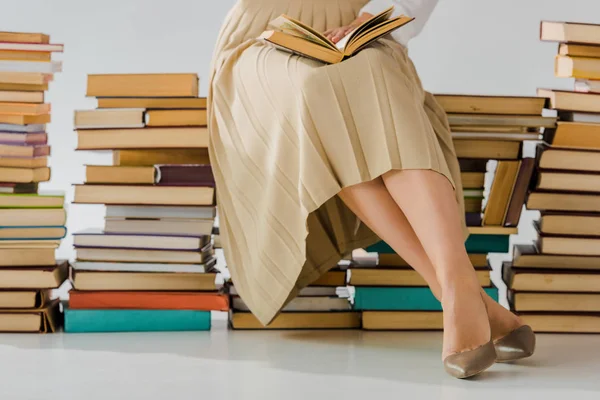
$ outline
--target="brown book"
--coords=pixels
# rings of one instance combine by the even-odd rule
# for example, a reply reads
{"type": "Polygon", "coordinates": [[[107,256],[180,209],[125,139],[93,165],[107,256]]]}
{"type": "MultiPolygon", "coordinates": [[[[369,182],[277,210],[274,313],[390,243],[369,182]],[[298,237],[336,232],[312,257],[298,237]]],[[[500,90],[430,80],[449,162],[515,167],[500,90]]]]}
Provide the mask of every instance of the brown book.
{"type": "Polygon", "coordinates": [[[39,92],[43,92],[48,90],[48,83],[40,84],[27,84],[15,83],[1,82],[0,80],[0,90],[5,91],[16,91],[39,92]]]}
{"type": "Polygon", "coordinates": [[[130,166],[85,166],[86,170],[86,183],[91,184],[155,184],[155,169],[151,166],[144,167],[130,166]]]}
{"type": "Polygon", "coordinates": [[[198,97],[198,78],[196,74],[110,74],[106,75],[88,75],[87,92],[87,96],[92,97],[198,97]]]}
{"type": "Polygon", "coordinates": [[[537,132],[524,133],[520,134],[510,133],[500,133],[496,132],[492,133],[484,132],[452,132],[452,139],[465,139],[485,141],[489,140],[493,140],[516,141],[518,142],[526,140],[539,140],[541,136],[541,133],[537,132]]]}
{"type": "Polygon", "coordinates": [[[106,218],[105,223],[105,231],[113,233],[128,233],[174,235],[190,235],[195,236],[210,235],[212,231],[214,223],[214,218],[200,219],[172,219],[168,218],[156,219],[138,219],[116,218],[106,218]]]}
{"type": "Polygon", "coordinates": [[[113,164],[119,166],[153,166],[159,164],[167,165],[170,164],[210,164],[208,150],[204,148],[195,148],[191,149],[166,149],[154,150],[150,149],[140,150],[119,150],[113,152],[113,164]]]}
{"type": "Polygon", "coordinates": [[[0,91],[0,101],[7,103],[28,103],[37,104],[44,103],[45,95],[44,97],[44,92],[38,92],[16,91],[0,91]]]}
{"type": "Polygon", "coordinates": [[[30,194],[37,193],[38,189],[38,183],[20,183],[2,182],[0,185],[0,193],[17,194],[30,194]]]}
{"type": "Polygon", "coordinates": [[[224,294],[217,293],[187,292],[133,292],[121,291],[117,292],[103,291],[82,291],[74,290],[69,292],[69,309],[154,309],[216,311],[229,311],[229,296],[224,294]]]}
{"type": "Polygon", "coordinates": [[[105,232],[98,229],[88,229],[73,234],[73,244],[77,247],[118,248],[143,249],[180,250],[201,250],[210,243],[210,236],[206,235],[197,237],[189,236],[177,236],[153,234],[154,235],[105,232]]]}
{"type": "Polygon", "coordinates": [[[461,179],[463,188],[468,189],[474,189],[483,188],[485,179],[485,172],[461,172],[461,179]]]}
{"type": "Polygon", "coordinates": [[[72,270],[72,281],[73,285],[76,290],[107,291],[214,291],[218,288],[215,283],[217,273],[172,273],[150,272],[107,272],[76,270],[72,270]]]}
{"type": "MultiPolygon", "coordinates": [[[[378,265],[383,268],[396,267],[410,267],[410,265],[397,254],[378,253],[378,265]]],[[[488,267],[487,254],[468,254],[470,260],[474,267],[479,268],[484,268],[488,267]]]]}
{"type": "Polygon", "coordinates": [[[481,212],[483,198],[481,197],[466,197],[465,196],[464,201],[465,212],[470,213],[477,212],[481,212]]]}
{"type": "Polygon", "coordinates": [[[537,92],[538,96],[547,98],[547,107],[553,109],[570,111],[591,112],[600,112],[600,94],[574,92],[548,89],[538,89],[537,92]]]}
{"type": "Polygon", "coordinates": [[[48,44],[50,39],[48,35],[41,33],[10,32],[0,32],[0,42],[25,43],[29,43],[48,44]]]}
{"type": "Polygon", "coordinates": [[[330,270],[324,274],[310,285],[315,286],[346,286],[347,279],[346,276],[346,271],[340,270],[330,270]]]}
{"type": "MultiPolygon", "coordinates": [[[[60,245],[61,239],[35,239],[25,238],[23,239],[9,239],[0,241],[0,248],[7,249],[57,249],[60,245]]],[[[66,230],[63,230],[63,237],[64,235],[66,230]]]]}
{"type": "MultiPolygon", "coordinates": [[[[15,114],[25,116],[35,116],[43,114],[49,114],[51,110],[51,105],[47,103],[37,104],[38,103],[14,102],[0,102],[0,114],[15,114]]],[[[24,93],[29,93],[27,92],[21,92],[24,93]]]]}
{"type": "Polygon", "coordinates": [[[600,59],[594,58],[578,57],[560,56],[560,55],[555,58],[555,76],[562,77],[584,79],[600,79],[600,59]]]}
{"type": "Polygon", "coordinates": [[[506,159],[511,160],[515,160],[520,158],[522,145],[521,142],[513,141],[488,141],[474,140],[457,139],[453,140],[457,157],[462,158],[486,159],[487,160],[491,159],[502,160],[506,159]]]}
{"type": "Polygon", "coordinates": [[[541,115],[544,106],[544,102],[541,98],[533,97],[497,96],[463,95],[438,94],[434,96],[447,113],[482,114],[527,115],[541,115]]]}
{"type": "Polygon", "coordinates": [[[509,288],[518,291],[555,292],[600,292],[600,273],[588,270],[555,270],[512,268],[511,262],[503,262],[503,279],[509,288]]]}
{"type": "Polygon", "coordinates": [[[145,125],[144,119],[145,109],[139,108],[137,109],[109,109],[83,110],[75,111],[75,115],[74,124],[76,129],[107,129],[130,128],[143,128],[145,125]]]}
{"type": "Polygon", "coordinates": [[[362,326],[364,330],[443,330],[443,316],[442,312],[434,311],[363,311],[362,316],[362,326]]]}
{"type": "Polygon", "coordinates": [[[44,167],[48,165],[48,160],[46,156],[38,157],[25,157],[21,158],[11,157],[10,156],[6,157],[0,156],[0,167],[28,168],[40,168],[44,167]]]}
{"type": "MultiPolygon", "coordinates": [[[[427,286],[425,280],[415,270],[408,268],[395,268],[391,269],[377,268],[352,268],[350,274],[349,285],[354,286],[427,286]]],[[[489,267],[475,270],[480,284],[484,287],[490,286],[491,282],[489,267]]]]}
{"type": "Polygon", "coordinates": [[[538,190],[556,191],[563,192],[600,192],[600,174],[585,172],[570,172],[546,170],[542,170],[537,173],[535,184],[535,189],[538,190]]]}
{"type": "Polygon", "coordinates": [[[52,74],[48,74],[35,72],[10,72],[0,71],[0,83],[6,84],[29,85],[42,85],[46,84],[52,80],[53,76],[52,74]]]}
{"type": "Polygon", "coordinates": [[[156,174],[156,184],[160,185],[169,186],[214,186],[215,184],[213,173],[210,165],[185,165],[159,165],[155,166],[156,174]]]}
{"type": "Polygon", "coordinates": [[[207,108],[207,98],[179,98],[175,97],[165,98],[150,98],[147,97],[143,98],[98,98],[98,108],[134,108],[157,109],[203,109],[207,108]]]}
{"type": "Polygon", "coordinates": [[[546,21],[541,21],[540,36],[541,40],[547,41],[562,42],[596,44],[600,44],[600,25],[594,24],[570,22],[546,21]]]}
{"type": "Polygon", "coordinates": [[[530,325],[535,332],[540,333],[600,333],[600,314],[588,314],[580,313],[576,314],[570,313],[531,313],[528,312],[519,314],[524,323],[530,325]]]}
{"type": "Polygon", "coordinates": [[[499,161],[483,216],[483,225],[503,225],[508,206],[517,177],[520,165],[520,161],[499,161]]]}
{"type": "Polygon", "coordinates": [[[554,211],[592,212],[600,212],[600,194],[585,194],[563,193],[541,192],[533,192],[529,194],[527,202],[527,208],[531,210],[554,211]]]}
{"type": "Polygon", "coordinates": [[[48,167],[33,169],[0,167],[0,182],[29,183],[45,182],[50,180],[50,168],[46,168],[48,167]]]}
{"type": "Polygon", "coordinates": [[[175,128],[155,128],[123,129],[83,130],[77,131],[78,139],[78,145],[77,150],[98,150],[154,148],[156,149],[169,148],[206,148],[208,145],[208,129],[205,127],[177,127],[175,128]]]}
{"type": "Polygon", "coordinates": [[[600,312],[600,293],[576,293],[544,292],[525,292],[509,290],[508,293],[509,302],[513,310],[519,312],[527,312],[531,311],[544,312],[600,312]]]}
{"type": "Polygon", "coordinates": [[[509,227],[517,227],[519,222],[520,218],[526,199],[531,180],[535,169],[536,161],[534,158],[525,158],[521,160],[515,183],[505,216],[504,217],[503,225],[509,227]]]}
{"type": "Polygon", "coordinates": [[[108,261],[136,263],[166,263],[189,264],[198,264],[203,263],[212,258],[213,254],[212,248],[205,251],[188,251],[143,249],[119,248],[96,248],[76,247],[77,259],[80,261],[108,261]]]}
{"type": "Polygon", "coordinates": [[[64,204],[64,194],[50,192],[46,193],[42,192],[37,194],[8,194],[0,193],[0,208],[63,208],[64,204]]]}
{"type": "Polygon", "coordinates": [[[563,214],[551,213],[542,213],[538,223],[539,232],[545,235],[583,236],[600,236],[600,214],[579,214],[567,213],[563,214]]]}
{"type": "Polygon", "coordinates": [[[557,147],[579,149],[600,149],[600,124],[569,122],[558,122],[556,129],[548,130],[544,132],[544,139],[547,143],[557,147]]]}
{"type": "Polygon", "coordinates": [[[596,257],[600,256],[600,238],[596,237],[582,237],[560,236],[552,236],[546,235],[539,237],[536,245],[541,253],[546,254],[569,255],[596,256],[596,257]]]}
{"type": "Polygon", "coordinates": [[[473,159],[461,158],[457,161],[459,161],[459,165],[461,173],[477,172],[486,174],[487,168],[488,159],[473,159]]]}
{"type": "Polygon", "coordinates": [[[332,312],[284,312],[275,317],[269,325],[265,327],[251,312],[230,312],[230,323],[232,328],[242,330],[287,329],[357,329],[361,327],[361,313],[357,312],[345,312],[336,311],[332,312]]]}
{"type": "Polygon", "coordinates": [[[74,201],[77,203],[125,205],[131,204],[140,205],[186,205],[205,206],[214,204],[214,188],[210,187],[171,187],[147,186],[103,185],[75,185],[75,196],[74,201]]]}
{"type": "Polygon", "coordinates": [[[55,249],[51,248],[46,248],[30,249],[27,251],[17,248],[0,248],[0,267],[19,267],[42,266],[53,266],[56,264],[55,249]]]}
{"type": "Polygon", "coordinates": [[[23,332],[46,333],[53,333],[57,331],[62,324],[63,319],[60,310],[60,301],[56,299],[43,308],[39,309],[5,309],[0,311],[0,332],[5,332],[18,333],[23,332]]]}
{"type": "Polygon", "coordinates": [[[590,45],[571,43],[560,43],[559,46],[558,54],[563,56],[580,57],[593,57],[600,58],[600,46],[594,45],[590,45]]]}
{"type": "Polygon", "coordinates": [[[5,124],[25,125],[32,124],[42,124],[49,123],[51,120],[50,114],[32,115],[6,114],[0,114],[0,123],[5,124]]]}
{"type": "Polygon", "coordinates": [[[517,227],[490,226],[469,226],[468,229],[470,234],[475,235],[512,235],[518,233],[517,227]]]}
{"type": "Polygon", "coordinates": [[[564,149],[552,147],[543,144],[539,144],[537,148],[538,167],[542,169],[561,170],[581,171],[600,172],[600,152],[593,151],[577,150],[564,149]]]}
{"type": "Polygon", "coordinates": [[[50,146],[46,145],[4,145],[0,144],[0,157],[41,157],[50,155],[50,146]]]}
{"type": "Polygon", "coordinates": [[[4,290],[0,291],[0,309],[7,309],[5,308],[14,309],[38,309],[46,305],[50,301],[51,295],[51,289],[42,289],[40,290],[4,290]]]}
{"type": "Polygon", "coordinates": [[[187,110],[183,110],[150,110],[146,112],[146,125],[149,126],[163,127],[176,126],[207,126],[207,110],[203,109],[197,109],[187,110]]]}
{"type": "Polygon", "coordinates": [[[539,127],[517,126],[511,126],[505,125],[501,126],[491,125],[452,125],[451,130],[454,137],[457,133],[464,134],[476,134],[481,135],[486,134],[490,134],[490,136],[497,135],[505,135],[504,137],[512,135],[524,135],[539,132],[539,127]]]}
{"type": "Polygon", "coordinates": [[[542,269],[562,269],[596,270],[600,270],[600,257],[572,255],[558,255],[542,254],[536,249],[534,245],[517,245],[514,247],[512,267],[515,268],[542,269]]]}
{"type": "MultiPolygon", "coordinates": [[[[351,304],[347,298],[341,298],[337,296],[300,296],[293,299],[285,305],[281,311],[284,312],[319,312],[342,311],[351,311],[351,304]]],[[[237,311],[250,311],[249,307],[246,304],[241,297],[236,296],[232,296],[231,301],[231,309],[237,311]]]]}
{"type": "MultiPolygon", "coordinates": [[[[583,112],[569,111],[565,111],[557,110],[559,121],[564,122],[590,123],[595,124],[600,123],[600,116],[596,113],[583,112]]],[[[579,82],[585,82],[581,80],[576,80],[576,85],[578,81],[579,82]]]]}
{"type": "Polygon", "coordinates": [[[0,60],[11,61],[32,61],[47,62],[51,61],[52,52],[35,52],[27,51],[5,50],[0,50],[0,60]]]}
{"type": "Polygon", "coordinates": [[[62,261],[49,266],[41,266],[22,268],[0,268],[0,289],[52,289],[57,288],[68,278],[68,269],[69,265],[67,261],[62,261]]]}
{"type": "Polygon", "coordinates": [[[521,115],[467,114],[448,114],[448,121],[451,126],[468,126],[473,125],[482,127],[483,126],[506,126],[529,127],[535,128],[546,127],[554,127],[556,121],[556,117],[544,117],[539,115],[535,116],[521,115]]]}
{"type": "Polygon", "coordinates": [[[12,209],[8,209],[0,208],[0,221],[2,221],[2,227],[6,227],[10,226],[17,227],[31,227],[29,226],[42,227],[63,226],[66,222],[66,213],[64,209],[59,208],[55,209],[51,208],[45,209],[30,209],[26,208],[20,209],[16,208],[12,209]]]}

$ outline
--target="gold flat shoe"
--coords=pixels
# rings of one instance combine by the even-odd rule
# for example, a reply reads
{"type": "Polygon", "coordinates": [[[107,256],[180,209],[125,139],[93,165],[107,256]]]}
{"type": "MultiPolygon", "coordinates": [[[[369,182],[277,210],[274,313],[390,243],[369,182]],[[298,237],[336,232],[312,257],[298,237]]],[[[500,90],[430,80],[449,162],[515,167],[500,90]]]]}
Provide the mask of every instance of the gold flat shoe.
{"type": "Polygon", "coordinates": [[[497,356],[496,362],[506,362],[513,361],[529,357],[533,354],[535,350],[536,341],[535,334],[529,325],[523,325],[505,336],[495,341],[494,344],[497,356]]]}
{"type": "Polygon", "coordinates": [[[453,377],[460,379],[469,378],[482,372],[494,364],[496,360],[496,353],[493,341],[491,339],[489,342],[472,350],[469,350],[453,354],[446,357],[443,362],[446,372],[453,377]]]}

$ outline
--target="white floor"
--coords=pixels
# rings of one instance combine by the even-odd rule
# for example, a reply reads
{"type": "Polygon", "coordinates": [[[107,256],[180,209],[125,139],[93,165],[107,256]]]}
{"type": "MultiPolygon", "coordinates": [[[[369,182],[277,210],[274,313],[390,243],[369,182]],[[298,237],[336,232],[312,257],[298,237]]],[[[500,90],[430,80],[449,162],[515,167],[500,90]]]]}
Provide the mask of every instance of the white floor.
{"type": "Polygon", "coordinates": [[[395,399],[491,400],[544,399],[578,400],[583,399],[600,399],[600,336],[586,335],[538,335],[538,352],[533,358],[515,365],[497,365],[473,381],[459,381],[445,375],[440,361],[441,333],[408,333],[345,331],[258,332],[226,331],[224,321],[218,321],[211,333],[190,333],[11,335],[0,336],[0,399],[42,399],[46,400],[69,399],[146,399],[197,399],[280,400],[350,399],[375,400],[383,396],[395,399]]]}

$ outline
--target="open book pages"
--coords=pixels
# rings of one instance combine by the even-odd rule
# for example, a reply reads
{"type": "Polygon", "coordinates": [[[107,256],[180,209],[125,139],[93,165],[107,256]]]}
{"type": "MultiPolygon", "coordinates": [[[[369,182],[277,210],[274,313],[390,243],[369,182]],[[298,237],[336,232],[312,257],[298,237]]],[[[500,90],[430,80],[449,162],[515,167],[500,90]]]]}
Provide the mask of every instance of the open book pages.
{"type": "Polygon", "coordinates": [[[335,44],[321,33],[301,22],[285,15],[281,15],[270,23],[271,30],[266,31],[258,38],[274,45],[283,50],[329,63],[335,63],[340,62],[344,59],[351,56],[370,43],[410,22],[414,19],[403,15],[395,18],[391,18],[393,7],[390,8],[364,22],[335,44]]]}

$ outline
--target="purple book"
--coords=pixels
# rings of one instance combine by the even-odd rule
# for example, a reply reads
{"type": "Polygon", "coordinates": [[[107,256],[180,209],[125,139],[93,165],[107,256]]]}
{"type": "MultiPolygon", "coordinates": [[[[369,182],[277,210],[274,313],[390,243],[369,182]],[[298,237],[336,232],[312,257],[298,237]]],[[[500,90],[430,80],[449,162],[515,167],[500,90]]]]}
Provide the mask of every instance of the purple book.
{"type": "Polygon", "coordinates": [[[15,144],[18,145],[28,145],[35,144],[42,145],[47,144],[47,134],[44,132],[22,133],[11,132],[5,131],[0,131],[0,144],[4,144],[11,145],[15,144]]]}
{"type": "Polygon", "coordinates": [[[466,222],[467,226],[471,227],[480,226],[482,225],[482,218],[481,213],[475,212],[470,212],[472,213],[467,213],[465,214],[466,222]]]}
{"type": "Polygon", "coordinates": [[[156,175],[156,184],[162,186],[203,186],[214,187],[215,183],[211,165],[155,165],[156,175]]]}

